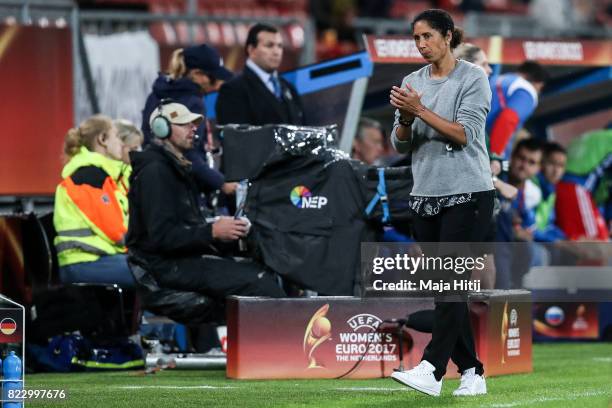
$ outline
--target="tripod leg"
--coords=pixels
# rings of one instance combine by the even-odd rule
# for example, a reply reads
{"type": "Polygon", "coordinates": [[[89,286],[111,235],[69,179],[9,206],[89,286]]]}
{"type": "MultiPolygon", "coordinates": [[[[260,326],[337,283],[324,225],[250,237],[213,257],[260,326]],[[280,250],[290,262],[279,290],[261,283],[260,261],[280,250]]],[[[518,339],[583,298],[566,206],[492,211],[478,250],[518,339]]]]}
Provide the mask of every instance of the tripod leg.
{"type": "Polygon", "coordinates": [[[403,327],[402,325],[398,325],[398,334],[397,332],[398,338],[398,344],[399,350],[398,348],[399,356],[399,362],[400,360],[399,367],[398,371],[404,371],[403,358],[404,353],[403,348],[403,327]]]}

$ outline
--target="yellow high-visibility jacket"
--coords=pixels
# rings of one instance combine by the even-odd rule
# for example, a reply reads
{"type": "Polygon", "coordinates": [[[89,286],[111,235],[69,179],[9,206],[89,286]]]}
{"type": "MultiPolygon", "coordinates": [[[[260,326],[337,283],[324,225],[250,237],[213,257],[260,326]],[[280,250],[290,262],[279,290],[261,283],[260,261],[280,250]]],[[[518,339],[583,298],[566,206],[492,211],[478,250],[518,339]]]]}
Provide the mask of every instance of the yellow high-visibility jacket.
{"type": "Polygon", "coordinates": [[[124,236],[127,231],[128,215],[127,185],[131,167],[120,161],[111,159],[82,147],[80,151],[64,166],[62,173],[63,180],[56,189],[53,221],[57,234],[54,242],[58,255],[59,265],[63,266],[76,263],[97,261],[101,256],[125,253],[124,236]]]}

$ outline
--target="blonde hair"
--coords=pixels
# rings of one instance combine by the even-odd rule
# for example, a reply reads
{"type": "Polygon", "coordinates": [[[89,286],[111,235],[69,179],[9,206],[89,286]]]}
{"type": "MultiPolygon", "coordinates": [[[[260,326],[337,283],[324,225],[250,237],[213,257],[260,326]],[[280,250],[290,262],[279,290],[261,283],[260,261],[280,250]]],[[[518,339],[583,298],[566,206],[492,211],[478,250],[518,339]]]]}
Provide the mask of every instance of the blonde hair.
{"type": "Polygon", "coordinates": [[[65,159],[68,160],[77,154],[82,146],[86,147],[89,150],[93,152],[97,136],[109,132],[112,128],[113,124],[111,118],[105,115],[97,114],[83,121],[78,127],[72,128],[66,133],[64,144],[64,151],[65,159]]]}
{"type": "Polygon", "coordinates": [[[168,74],[171,78],[175,80],[181,78],[187,74],[187,69],[184,57],[184,49],[180,48],[173,51],[168,67],[168,74]]]}
{"type": "Polygon", "coordinates": [[[117,129],[120,140],[125,144],[129,143],[136,138],[140,139],[140,145],[144,140],[144,136],[140,129],[137,128],[131,121],[124,119],[116,119],[113,123],[117,129]]]}
{"type": "Polygon", "coordinates": [[[461,43],[453,52],[455,58],[463,59],[464,60],[473,63],[477,60],[478,53],[482,52],[481,48],[473,44],[469,43],[461,43]]]}

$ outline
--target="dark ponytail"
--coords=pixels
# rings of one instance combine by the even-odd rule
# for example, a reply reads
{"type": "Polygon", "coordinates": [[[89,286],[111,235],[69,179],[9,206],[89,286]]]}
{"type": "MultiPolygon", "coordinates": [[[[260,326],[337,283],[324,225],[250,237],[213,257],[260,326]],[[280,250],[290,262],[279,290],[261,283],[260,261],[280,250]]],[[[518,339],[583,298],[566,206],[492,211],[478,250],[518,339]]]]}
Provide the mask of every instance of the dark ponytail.
{"type": "Polygon", "coordinates": [[[463,41],[463,31],[461,28],[455,27],[452,33],[452,37],[450,45],[450,48],[453,50],[460,45],[463,41]]]}

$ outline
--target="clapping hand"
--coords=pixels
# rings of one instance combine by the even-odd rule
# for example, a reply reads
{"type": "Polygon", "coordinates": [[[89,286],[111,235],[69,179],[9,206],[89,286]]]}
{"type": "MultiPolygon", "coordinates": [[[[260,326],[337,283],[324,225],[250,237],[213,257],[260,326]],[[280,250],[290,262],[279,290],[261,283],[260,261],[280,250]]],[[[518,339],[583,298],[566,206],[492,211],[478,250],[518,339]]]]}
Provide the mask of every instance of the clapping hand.
{"type": "Polygon", "coordinates": [[[391,105],[398,109],[403,117],[406,119],[411,119],[418,115],[424,108],[420,100],[421,94],[417,93],[409,84],[406,84],[406,88],[401,88],[393,85],[390,95],[390,101],[391,105]]]}

